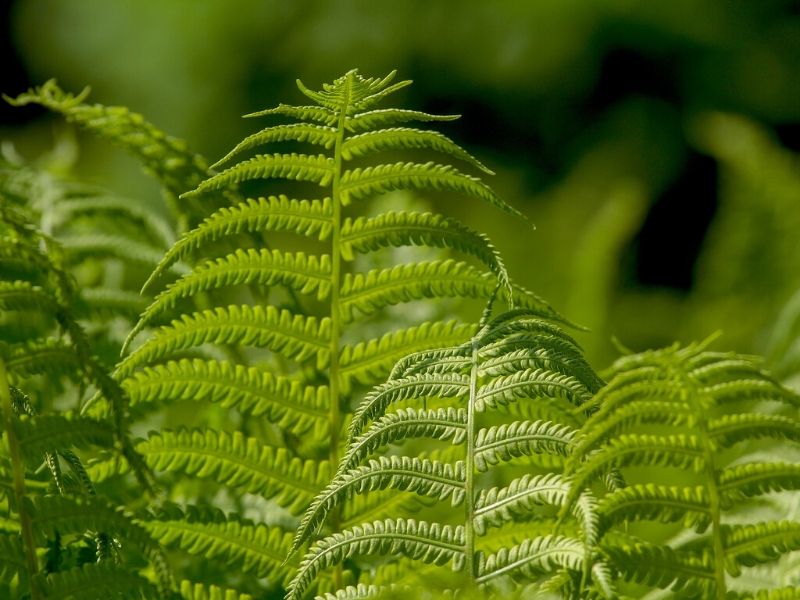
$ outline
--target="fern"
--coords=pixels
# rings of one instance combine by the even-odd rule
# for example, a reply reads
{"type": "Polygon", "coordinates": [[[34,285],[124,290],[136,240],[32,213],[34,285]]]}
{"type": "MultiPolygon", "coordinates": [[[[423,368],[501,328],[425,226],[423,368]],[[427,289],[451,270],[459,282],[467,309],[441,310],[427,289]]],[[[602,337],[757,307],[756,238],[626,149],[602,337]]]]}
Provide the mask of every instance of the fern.
{"type": "Polygon", "coordinates": [[[602,497],[598,506],[604,533],[598,544],[611,565],[625,579],[660,588],[668,588],[687,597],[728,597],[734,580],[747,567],[771,561],[800,547],[794,523],[777,521],[739,523],[733,516],[758,498],[775,491],[798,489],[797,464],[784,459],[778,448],[799,441],[800,424],[794,415],[800,399],[762,373],[751,359],[733,354],[706,351],[703,345],[679,346],[621,358],[614,367],[612,380],[592,401],[598,410],[586,421],[567,463],[576,491],[616,469],[624,475],[628,467],[647,467],[647,475],[629,476],[627,485],[602,497]],[[679,544],[621,539],[614,535],[615,528],[646,521],[677,523],[696,532],[679,544]],[[676,468],[684,472],[676,486],[659,483],[675,478],[668,474],[676,468]],[[766,450],[770,453],[766,460],[757,454],[766,450]]]}
{"type": "MultiPolygon", "coordinates": [[[[495,586],[507,578],[531,581],[561,571],[572,581],[568,588],[585,593],[613,594],[607,581],[593,581],[592,572],[599,563],[592,553],[599,526],[597,506],[589,491],[577,491],[581,499],[575,508],[577,537],[563,535],[519,536],[512,546],[489,551],[479,548],[482,539],[486,545],[504,525],[533,518],[539,506],[564,507],[575,493],[571,482],[553,471],[521,476],[500,487],[479,490],[477,474],[501,470],[496,465],[511,466],[518,458],[532,454],[568,455],[578,433],[571,427],[552,422],[516,421],[501,425],[490,425],[493,413],[513,411],[516,405],[551,397],[579,412],[597,389],[596,383],[584,388],[577,378],[566,386],[563,381],[574,365],[582,365],[580,372],[590,371],[575,345],[564,359],[552,358],[561,369],[526,369],[522,349],[535,358],[563,348],[545,343],[537,334],[558,331],[537,312],[521,309],[496,317],[477,332],[469,342],[453,347],[420,352],[398,363],[388,381],[370,391],[355,412],[349,430],[350,443],[331,483],[316,497],[304,516],[291,549],[296,552],[349,497],[388,488],[464,508],[454,526],[402,518],[363,524],[330,535],[315,543],[305,556],[289,588],[287,600],[298,600],[319,573],[356,555],[388,554],[437,565],[450,564],[454,571],[462,571],[468,586],[495,586]],[[402,455],[374,456],[388,445],[408,444],[415,438],[426,438],[458,446],[462,459],[453,462],[402,455]],[[500,375],[496,366],[503,353],[516,353],[500,375]],[[406,406],[420,401],[442,403],[436,410],[406,406]],[[480,427],[478,419],[489,421],[480,427]]],[[[558,528],[551,515],[550,528],[558,528]]]]}
{"type": "MultiPolygon", "coordinates": [[[[137,412],[181,399],[205,400],[249,414],[262,415],[281,429],[269,429],[268,439],[204,432],[162,432],[138,447],[156,470],[203,477],[276,500],[291,511],[301,510],[324,485],[329,466],[339,462],[342,433],[353,391],[385,377],[394,361],[408,353],[464,339],[474,332],[474,324],[437,320],[361,338],[354,336],[366,319],[396,304],[447,297],[487,299],[499,291],[508,301],[556,319],[560,318],[545,302],[510,281],[501,257],[486,237],[453,219],[432,213],[390,212],[369,219],[344,214],[350,204],[397,189],[453,192],[474,197],[518,215],[485,184],[447,164],[413,162],[352,167],[353,160],[377,159],[384,150],[425,149],[448,155],[488,172],[479,162],[442,134],[409,128],[385,128],[399,120],[439,120],[432,115],[402,110],[370,111],[366,109],[402,85],[391,85],[394,73],[381,80],[363,78],[354,70],[316,93],[298,85],[317,107],[281,107],[261,113],[289,116],[298,122],[271,126],[245,139],[216,165],[231,165],[201,182],[183,199],[222,194],[229,202],[180,238],[165,254],[143,287],[149,291],[178,264],[195,262],[195,267],[159,292],[128,337],[122,352],[134,349],[119,363],[114,377],[129,394],[137,412]],[[386,247],[419,246],[457,250],[481,266],[449,259],[405,264],[366,272],[353,272],[357,257],[386,247]],[[268,179],[290,180],[306,185],[320,199],[296,200],[283,195],[243,200],[235,188],[268,179]],[[327,253],[289,252],[263,246],[262,237],[283,232],[315,239],[329,246],[327,253]],[[266,144],[288,142],[313,145],[314,153],[266,153],[247,158],[246,154],[266,144]],[[241,298],[244,289],[254,303],[216,306],[217,298],[241,298]],[[209,260],[198,260],[209,248],[234,248],[209,260]],[[316,477],[295,479],[296,466],[301,464],[316,477]],[[140,332],[155,330],[140,346],[133,345],[140,332]],[[154,444],[169,440],[169,448],[152,455],[154,444]],[[266,456],[283,456],[271,472],[266,456]],[[201,355],[212,347],[213,360],[201,355]],[[199,310],[184,312],[193,303],[199,310]],[[236,246],[244,241],[257,247],[236,246]],[[183,315],[167,323],[174,313],[183,315]]],[[[86,408],[89,414],[106,414],[101,393],[86,408]]],[[[95,472],[108,476],[121,468],[94,465],[95,472]]],[[[337,586],[343,582],[342,573],[334,572],[337,586]]]]}

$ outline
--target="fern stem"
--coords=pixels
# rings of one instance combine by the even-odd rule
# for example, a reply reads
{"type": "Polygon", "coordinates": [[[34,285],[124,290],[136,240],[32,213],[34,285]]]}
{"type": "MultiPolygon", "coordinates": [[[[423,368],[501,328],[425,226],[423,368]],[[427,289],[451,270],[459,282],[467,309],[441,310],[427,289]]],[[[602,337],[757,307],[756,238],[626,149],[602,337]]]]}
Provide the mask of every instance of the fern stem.
{"type": "Polygon", "coordinates": [[[696,400],[701,391],[697,387],[692,379],[685,376],[684,370],[680,369],[678,371],[686,386],[691,388],[692,392],[688,393],[688,400],[693,406],[698,419],[697,427],[700,435],[704,456],[704,469],[707,481],[707,488],[712,524],[712,531],[715,583],[716,591],[715,596],[717,600],[725,600],[727,593],[725,562],[725,549],[721,524],[721,503],[718,482],[718,475],[714,459],[715,451],[708,434],[707,417],[707,407],[696,400]]]}
{"type": "MultiPolygon", "coordinates": [[[[339,450],[342,421],[339,382],[339,351],[341,331],[340,298],[341,263],[341,228],[342,222],[341,175],[343,162],[342,147],[344,139],[345,123],[352,85],[352,74],[348,73],[346,77],[341,108],[339,113],[334,151],[334,172],[332,180],[332,192],[333,214],[331,250],[332,263],[331,308],[330,362],[329,366],[330,422],[330,438],[329,459],[331,468],[335,470],[339,462],[339,450]]],[[[331,511],[330,520],[333,531],[339,531],[341,527],[341,508],[337,506],[331,511]]],[[[342,588],[342,567],[338,563],[333,571],[334,589],[342,588]]]]}
{"type": "Polygon", "coordinates": [[[20,445],[16,435],[14,426],[15,418],[4,362],[0,357],[0,403],[2,403],[3,418],[6,432],[10,458],[13,472],[14,492],[19,516],[21,533],[30,585],[31,600],[39,600],[43,597],[37,585],[35,576],[38,572],[38,563],[31,519],[24,502],[25,498],[25,490],[24,465],[20,445]]]}
{"type": "Polygon", "coordinates": [[[478,345],[473,339],[472,348],[472,364],[471,368],[467,411],[465,472],[465,567],[468,580],[473,585],[478,575],[474,561],[475,553],[475,541],[474,520],[475,516],[474,497],[474,477],[475,467],[474,463],[475,449],[475,401],[477,393],[478,353],[478,345]]]}

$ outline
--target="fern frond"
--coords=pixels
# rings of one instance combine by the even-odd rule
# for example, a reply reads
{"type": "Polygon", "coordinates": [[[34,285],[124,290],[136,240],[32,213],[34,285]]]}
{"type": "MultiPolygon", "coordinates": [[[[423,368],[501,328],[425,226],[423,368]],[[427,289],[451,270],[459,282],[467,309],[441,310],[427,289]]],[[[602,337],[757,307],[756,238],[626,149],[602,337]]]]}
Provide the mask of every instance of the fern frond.
{"type": "Polygon", "coordinates": [[[202,511],[191,508],[185,512],[173,507],[155,519],[140,522],[145,529],[164,546],[183,549],[187,553],[230,566],[238,566],[242,573],[251,573],[258,577],[269,577],[272,582],[282,582],[293,568],[282,564],[292,540],[292,534],[279,528],[253,524],[233,516],[227,517],[219,511],[202,511]]]}
{"type": "Polygon", "coordinates": [[[37,575],[38,584],[47,599],[56,599],[71,600],[77,598],[107,598],[111,597],[123,599],[138,600],[144,596],[154,598],[159,596],[161,592],[150,582],[124,566],[115,564],[111,560],[94,563],[88,563],[70,570],[53,573],[46,576],[37,575]]]}
{"type": "Polygon", "coordinates": [[[626,521],[651,520],[667,523],[677,521],[681,521],[685,527],[692,527],[700,531],[704,530],[711,522],[708,493],[703,486],[688,487],[668,486],[649,484],[636,484],[617,490],[600,500],[599,509],[606,526],[626,521]]]}
{"type": "Polygon", "coordinates": [[[276,154],[269,155],[257,155],[201,182],[194,190],[184,193],[181,197],[189,197],[211,191],[221,190],[242,182],[255,179],[283,179],[316,183],[321,186],[327,186],[333,177],[334,167],[333,159],[320,154],[315,156],[295,153],[289,154],[276,154]]]}
{"type": "Polygon", "coordinates": [[[269,127],[247,137],[238,144],[227,154],[210,168],[216,168],[242,153],[265,144],[284,141],[291,141],[304,142],[330,149],[335,144],[336,132],[335,127],[316,125],[305,123],[294,123],[269,127]]]}
{"type": "Polygon", "coordinates": [[[464,440],[467,416],[465,409],[443,408],[432,410],[416,410],[411,407],[386,414],[376,421],[362,434],[353,440],[339,466],[339,473],[352,469],[362,461],[365,457],[381,447],[402,440],[418,437],[446,441],[450,441],[454,444],[461,444],[464,440]]]}
{"type": "Polygon", "coordinates": [[[285,448],[275,448],[264,445],[254,438],[247,438],[239,432],[227,433],[222,431],[181,429],[151,434],[145,441],[137,444],[136,448],[153,470],[213,480],[229,487],[271,499],[294,514],[302,513],[314,496],[331,479],[327,463],[293,457],[285,448]]]}
{"type": "Polygon", "coordinates": [[[0,533],[0,583],[7,583],[14,579],[18,573],[25,572],[27,567],[25,560],[25,553],[19,531],[19,526],[15,523],[14,532],[4,532],[0,533]]]}
{"type": "MultiPolygon", "coordinates": [[[[104,259],[114,257],[135,264],[152,267],[158,263],[162,255],[162,250],[149,244],[121,235],[105,233],[81,233],[83,234],[64,236],[60,240],[69,257],[74,260],[88,256],[97,257],[104,259]]],[[[182,271],[176,265],[172,265],[171,270],[177,272],[182,271]]]]}
{"type": "Polygon", "coordinates": [[[213,585],[205,585],[201,583],[194,583],[187,580],[182,580],[179,586],[179,593],[183,600],[254,600],[251,595],[242,593],[232,589],[226,589],[213,585]]]}
{"type": "Polygon", "coordinates": [[[119,379],[130,376],[137,367],[157,361],[176,352],[204,344],[236,344],[267,348],[274,352],[280,353],[288,359],[302,362],[313,356],[317,357],[317,365],[322,369],[328,360],[329,352],[330,318],[319,319],[307,317],[269,306],[232,305],[186,315],[167,326],[160,327],[151,338],[121,362],[115,373],[119,379]]]}
{"type": "Polygon", "coordinates": [[[365,427],[367,422],[385,411],[390,404],[413,397],[418,398],[424,397],[451,398],[465,395],[469,389],[469,378],[459,374],[426,374],[387,382],[377,387],[366,396],[354,413],[349,430],[349,434],[352,440],[365,427]]]}
{"type": "MultiPolygon", "coordinates": [[[[82,288],[80,292],[79,301],[85,305],[86,312],[93,315],[110,315],[115,316],[120,314],[133,317],[137,317],[147,306],[147,299],[137,293],[113,288],[82,288]]],[[[79,305],[75,308],[83,308],[79,305]]]]}
{"type": "Polygon", "coordinates": [[[450,498],[453,507],[463,502],[465,474],[463,461],[451,464],[405,456],[382,456],[375,460],[370,460],[368,464],[341,473],[315,498],[305,513],[298,529],[290,552],[293,552],[316,532],[326,516],[332,509],[353,494],[360,494],[389,487],[401,491],[407,491],[441,500],[450,498]]]}
{"type": "Polygon", "coordinates": [[[614,568],[627,580],[653,587],[664,589],[669,588],[687,598],[710,598],[715,587],[713,560],[709,552],[699,554],[676,551],[668,547],[652,545],[641,542],[603,545],[603,551],[614,568]]]}
{"type": "MultiPolygon", "coordinates": [[[[508,486],[502,488],[496,487],[481,491],[476,499],[474,518],[475,530],[478,535],[485,535],[489,527],[499,527],[509,522],[529,519],[532,515],[532,507],[545,504],[561,507],[566,502],[570,484],[557,474],[548,474],[535,476],[527,475],[511,481],[508,486]]],[[[597,525],[596,508],[593,504],[589,511],[581,515],[583,523],[588,527],[587,531],[596,531],[597,525]]]]}
{"type": "Polygon", "coordinates": [[[551,398],[562,398],[578,406],[591,398],[591,394],[576,378],[541,369],[527,369],[507,376],[498,377],[485,385],[476,396],[475,406],[478,412],[537,396],[543,396],[551,398]]]}
{"type": "Polygon", "coordinates": [[[446,322],[430,322],[385,334],[380,339],[343,346],[340,353],[340,363],[341,385],[348,391],[353,380],[363,383],[369,383],[380,377],[385,377],[400,358],[413,353],[451,343],[461,343],[475,332],[475,326],[451,320],[446,322]]]}
{"type": "Polygon", "coordinates": [[[522,456],[529,456],[536,453],[542,453],[566,456],[577,431],[566,425],[541,421],[517,421],[512,423],[480,429],[475,440],[475,467],[481,473],[503,461],[509,461],[522,456]]]}
{"type": "Polygon", "coordinates": [[[483,201],[517,217],[524,218],[522,214],[497,196],[491,189],[479,179],[462,173],[450,165],[439,164],[432,162],[425,163],[399,162],[397,163],[347,170],[342,174],[341,185],[342,202],[345,206],[354,200],[363,200],[376,195],[400,189],[429,190],[443,190],[463,194],[483,201]]]}
{"type": "Polygon", "coordinates": [[[274,375],[261,369],[219,361],[207,361],[200,359],[184,359],[146,368],[123,381],[123,386],[130,398],[132,408],[140,407],[144,403],[184,400],[203,401],[219,404],[225,408],[234,408],[242,414],[265,418],[286,430],[301,435],[313,428],[315,437],[322,437],[328,427],[329,394],[327,386],[306,386],[297,380],[274,375]]]}
{"type": "Polygon", "coordinates": [[[800,522],[786,520],[733,526],[724,524],[722,533],[724,541],[726,564],[730,572],[734,575],[738,575],[740,566],[751,566],[761,563],[770,562],[786,553],[800,549],[800,522]]]}
{"type": "Polygon", "coordinates": [[[338,118],[334,111],[318,106],[294,106],[281,103],[276,107],[255,112],[244,115],[244,118],[252,118],[266,116],[277,115],[290,117],[302,121],[312,121],[331,126],[336,124],[338,118]]]}
{"type": "Polygon", "coordinates": [[[24,454],[38,462],[47,452],[64,448],[84,448],[93,445],[103,448],[109,448],[113,446],[113,431],[107,423],[89,418],[62,414],[50,414],[34,417],[21,417],[17,424],[17,431],[24,454]]]}
{"type": "Polygon", "coordinates": [[[349,586],[334,593],[329,592],[317,597],[315,600],[368,600],[385,597],[389,588],[382,586],[359,584],[355,586],[349,586]]]}
{"type": "Polygon", "coordinates": [[[719,477],[719,485],[722,495],[731,499],[735,499],[743,497],[751,497],[768,493],[773,491],[792,490],[800,490],[800,465],[795,463],[748,463],[732,466],[721,470],[719,477]]]}
{"type": "Polygon", "coordinates": [[[509,549],[503,549],[488,556],[479,555],[477,583],[486,583],[497,577],[506,575],[529,578],[545,573],[551,572],[557,568],[563,568],[578,572],[582,570],[585,557],[585,549],[579,541],[567,537],[551,535],[526,541],[509,549]]]}
{"type": "Polygon", "coordinates": [[[11,349],[0,341],[0,357],[5,360],[7,369],[10,375],[21,378],[25,378],[40,374],[46,374],[57,376],[68,374],[79,374],[81,366],[74,349],[70,344],[58,338],[41,339],[29,340],[22,344],[12,346],[11,349]]]}
{"type": "Polygon", "coordinates": [[[198,250],[226,236],[263,231],[276,232],[290,232],[323,240],[327,239],[331,233],[333,209],[330,198],[319,200],[297,200],[282,195],[256,199],[249,199],[235,206],[221,208],[208,217],[196,228],[184,234],[166,253],[143,286],[143,291],[147,290],[171,265],[198,250]]]}
{"type": "Polygon", "coordinates": [[[345,274],[341,286],[341,315],[345,323],[355,320],[356,311],[365,316],[371,315],[388,306],[426,298],[452,297],[457,298],[489,298],[497,285],[496,275],[490,273],[482,272],[466,263],[452,260],[443,260],[405,264],[385,269],[376,269],[364,274],[345,274]]]}
{"type": "Polygon", "coordinates": [[[134,338],[158,316],[174,307],[180,299],[191,297],[203,292],[238,285],[262,285],[267,286],[282,284],[303,294],[315,294],[318,300],[324,300],[331,291],[331,263],[329,255],[316,256],[303,253],[283,253],[277,250],[238,250],[221,258],[202,264],[160,293],[142,315],[139,321],[130,333],[123,347],[123,354],[134,338]]]}
{"type": "Polygon", "coordinates": [[[428,122],[441,122],[458,120],[459,115],[436,115],[414,110],[388,108],[390,109],[379,109],[360,113],[346,118],[344,126],[346,130],[355,133],[374,130],[379,127],[385,127],[413,121],[428,122]]]}
{"type": "Polygon", "coordinates": [[[36,311],[52,315],[60,310],[58,302],[55,298],[43,288],[26,281],[0,281],[0,309],[4,311],[36,311]]]}
{"type": "Polygon", "coordinates": [[[288,588],[286,600],[299,600],[320,571],[355,554],[401,554],[418,561],[441,565],[452,561],[454,571],[462,570],[464,561],[464,531],[462,527],[453,527],[408,519],[388,519],[356,527],[341,533],[336,533],[317,542],[303,560],[288,588]]]}
{"type": "Polygon", "coordinates": [[[349,138],[342,145],[342,157],[347,160],[389,150],[416,149],[424,149],[437,151],[465,161],[490,175],[495,174],[474,157],[443,134],[433,131],[410,128],[389,128],[360,134],[349,138]]]}
{"type": "Polygon", "coordinates": [[[769,438],[777,440],[800,441],[800,421],[794,418],[778,415],[748,414],[729,414],[716,419],[710,419],[708,425],[708,435],[721,447],[729,447],[740,442],[762,438],[769,438]]]}

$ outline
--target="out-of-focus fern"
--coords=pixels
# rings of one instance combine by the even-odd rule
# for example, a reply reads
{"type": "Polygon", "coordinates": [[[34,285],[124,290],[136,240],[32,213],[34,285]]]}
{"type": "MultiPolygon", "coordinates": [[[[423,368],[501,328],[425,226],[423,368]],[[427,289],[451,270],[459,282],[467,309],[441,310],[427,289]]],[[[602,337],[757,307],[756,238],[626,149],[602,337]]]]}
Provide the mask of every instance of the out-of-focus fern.
{"type": "MultiPolygon", "coordinates": [[[[800,548],[800,524],[781,516],[761,521],[752,519],[758,502],[771,494],[800,488],[800,462],[797,458],[800,424],[796,416],[800,398],[761,371],[751,358],[735,354],[706,351],[702,343],[682,348],[677,346],[622,358],[614,366],[611,379],[589,405],[598,409],[584,424],[567,464],[574,490],[581,490],[614,471],[620,471],[628,484],[600,498],[598,509],[601,524],[598,544],[602,555],[622,578],[646,587],[668,589],[686,598],[787,597],[774,590],[739,590],[736,578],[750,567],[771,562],[784,554],[800,548]],[[681,525],[673,542],[654,539],[644,521],[681,525]]],[[[574,491],[570,507],[579,498],[574,491]]]]}
{"type": "Polygon", "coordinates": [[[2,584],[13,586],[20,597],[27,593],[34,600],[45,598],[95,598],[105,594],[137,597],[151,589],[151,597],[168,595],[171,585],[158,544],[128,516],[100,499],[77,451],[89,449],[110,451],[125,458],[146,490],[152,481],[128,434],[128,398],[117,382],[111,378],[98,361],[73,310],[76,294],[70,274],[65,270],[63,251],[53,239],[33,227],[9,201],[0,196],[0,263],[4,276],[0,283],[0,312],[5,322],[12,318],[45,322],[14,339],[5,336],[0,343],[0,391],[6,447],[0,455],[0,502],[9,522],[1,535],[2,584]],[[70,381],[95,387],[109,399],[110,419],[96,419],[69,412],[37,415],[36,404],[52,407],[52,403],[31,400],[20,388],[29,385],[42,394],[70,381]],[[137,568],[120,562],[128,547],[136,547],[136,554],[149,556],[158,575],[154,582],[141,577],[137,568]],[[43,463],[51,481],[49,485],[38,472],[43,463]],[[46,385],[31,385],[41,375],[45,376],[46,385]],[[87,554],[86,535],[92,540],[91,553],[87,554]],[[46,549],[44,564],[39,560],[40,549],[46,549]]]}
{"type": "MultiPolygon", "coordinates": [[[[603,563],[593,557],[598,521],[592,492],[574,489],[559,471],[578,430],[561,422],[563,412],[572,413],[577,420],[601,383],[588,366],[573,340],[540,312],[520,309],[495,317],[463,345],[420,352],[398,362],[387,381],[369,392],[355,412],[349,428],[349,445],[331,482],[316,498],[302,519],[292,550],[311,539],[334,510],[354,494],[370,494],[387,488],[396,494],[409,493],[454,506],[440,523],[404,518],[390,518],[366,522],[342,531],[337,528],[310,548],[290,586],[287,600],[299,600],[320,572],[357,556],[400,555],[427,564],[446,565],[463,574],[461,585],[467,590],[480,586],[491,588],[504,580],[541,581],[541,589],[559,590],[568,598],[614,594],[603,563]],[[436,459],[380,450],[420,439],[435,440],[459,447],[436,459]],[[575,493],[581,498],[574,506],[574,521],[559,528],[552,512],[539,507],[561,507],[575,493]],[[508,481],[509,465],[532,456],[537,457],[521,476],[508,481]],[[534,404],[541,418],[508,421],[508,416],[524,414],[519,405],[534,404]],[[491,476],[500,486],[484,487],[480,482],[491,476]]],[[[346,588],[341,597],[371,597],[386,586],[346,588]]]]}
{"type": "MultiPolygon", "coordinates": [[[[205,307],[160,327],[119,363],[115,376],[139,408],[145,411],[176,400],[208,401],[237,409],[241,415],[262,415],[278,427],[256,435],[210,433],[202,431],[163,431],[138,446],[150,466],[170,473],[192,475],[271,499],[297,515],[328,479],[330,466],[337,463],[353,390],[383,378],[397,359],[411,352],[467,339],[475,330],[474,324],[451,321],[427,322],[375,336],[358,336],[359,327],[387,308],[422,299],[491,297],[499,287],[502,298],[557,319],[558,315],[535,296],[511,283],[499,254],[485,236],[446,216],[423,212],[389,212],[370,217],[344,214],[368,199],[393,190],[441,191],[476,198],[518,215],[483,182],[447,164],[368,161],[384,152],[420,149],[450,155],[486,172],[486,167],[438,132],[396,125],[411,121],[444,121],[452,119],[404,109],[375,109],[375,104],[410,82],[392,83],[394,73],[382,79],[367,79],[352,71],[316,93],[297,83],[313,106],[280,106],[252,116],[287,116],[294,122],[271,126],[247,138],[217,164],[229,163],[248,150],[273,142],[312,144],[321,154],[278,153],[258,154],[211,176],[185,197],[218,194],[230,199],[261,180],[282,179],[310,185],[303,193],[322,195],[319,199],[299,200],[283,195],[246,199],[221,208],[184,236],[169,250],[144,287],[151,290],[174,264],[218,249],[220,242],[255,244],[197,264],[191,272],[168,285],[147,309],[127,340],[194,305],[205,307]],[[383,248],[406,246],[452,248],[479,265],[447,259],[388,266],[359,273],[353,271],[354,258],[383,248]],[[321,254],[277,250],[258,240],[287,233],[326,243],[328,250],[321,254]],[[229,303],[242,298],[242,290],[253,299],[252,304],[229,303]]],[[[190,538],[173,538],[176,546],[201,548],[190,538]]],[[[394,502],[374,513],[385,517],[399,509],[394,502]]],[[[227,536],[236,536],[241,528],[231,519],[227,536]]],[[[244,561],[245,571],[258,572],[251,562],[244,561]]],[[[334,572],[334,581],[341,586],[342,573],[334,572]]],[[[107,477],[114,470],[96,466],[107,477]]]]}

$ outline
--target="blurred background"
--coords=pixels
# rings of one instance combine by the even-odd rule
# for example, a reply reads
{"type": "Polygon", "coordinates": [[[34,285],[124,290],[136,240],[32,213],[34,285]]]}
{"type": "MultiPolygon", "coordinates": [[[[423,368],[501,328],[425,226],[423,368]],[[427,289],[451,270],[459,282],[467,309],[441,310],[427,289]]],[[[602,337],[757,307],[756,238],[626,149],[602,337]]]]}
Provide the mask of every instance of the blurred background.
{"type": "MultiPolygon", "coordinates": [[[[13,96],[54,76],[67,91],[92,86],[91,101],[128,106],[214,161],[258,126],[238,116],[282,102],[298,103],[295,77],[314,89],[356,66],[368,77],[395,70],[416,82],[394,101],[407,108],[464,115],[461,120],[438,127],[498,172],[488,183],[536,224],[537,230],[473,201],[438,208],[488,233],[507,259],[512,276],[592,331],[580,337],[596,367],[606,366],[617,354],[612,337],[633,350],[701,338],[722,330],[721,348],[786,356],[798,333],[800,260],[800,2],[787,0],[673,0],[665,2],[622,0],[496,0],[492,1],[256,0],[6,0],[0,7],[3,63],[0,91],[13,96]]],[[[0,138],[29,160],[57,148],[76,176],[160,206],[160,194],[132,159],[97,140],[79,135],[45,110],[0,105],[0,138]]]]}

